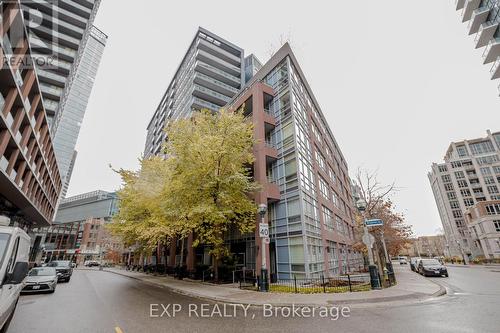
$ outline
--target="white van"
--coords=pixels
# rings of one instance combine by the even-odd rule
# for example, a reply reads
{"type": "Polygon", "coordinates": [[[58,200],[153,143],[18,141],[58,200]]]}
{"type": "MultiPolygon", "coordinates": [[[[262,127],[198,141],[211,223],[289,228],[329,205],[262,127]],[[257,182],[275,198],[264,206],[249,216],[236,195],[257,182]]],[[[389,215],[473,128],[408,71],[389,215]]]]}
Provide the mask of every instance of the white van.
{"type": "Polygon", "coordinates": [[[30,247],[30,238],[26,232],[21,229],[16,227],[0,226],[0,277],[1,281],[0,290],[0,332],[6,332],[16,308],[20,293],[24,286],[24,281],[29,269],[28,262],[30,247]]]}

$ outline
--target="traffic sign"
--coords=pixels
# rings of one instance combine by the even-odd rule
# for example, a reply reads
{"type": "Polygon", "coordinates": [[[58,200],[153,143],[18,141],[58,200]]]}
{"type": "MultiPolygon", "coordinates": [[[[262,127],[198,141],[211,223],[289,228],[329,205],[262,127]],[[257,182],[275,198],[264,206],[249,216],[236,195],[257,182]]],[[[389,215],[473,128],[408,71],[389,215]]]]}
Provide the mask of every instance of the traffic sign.
{"type": "Polygon", "coordinates": [[[269,224],[267,223],[260,223],[259,226],[259,236],[262,237],[269,237],[269,224]]]}
{"type": "Polygon", "coordinates": [[[372,235],[368,233],[367,233],[362,236],[363,243],[369,248],[372,248],[375,241],[375,237],[372,235]]]}
{"type": "Polygon", "coordinates": [[[383,221],[380,219],[371,219],[369,220],[365,220],[365,225],[369,227],[377,226],[381,226],[383,225],[383,221]]]}

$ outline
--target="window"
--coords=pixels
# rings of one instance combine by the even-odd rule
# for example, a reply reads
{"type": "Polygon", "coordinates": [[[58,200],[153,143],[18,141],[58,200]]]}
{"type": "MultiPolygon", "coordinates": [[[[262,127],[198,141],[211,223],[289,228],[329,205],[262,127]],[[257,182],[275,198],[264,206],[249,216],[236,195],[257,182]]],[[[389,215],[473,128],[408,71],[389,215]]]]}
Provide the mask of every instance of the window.
{"type": "Polygon", "coordinates": [[[453,186],[454,185],[450,183],[446,183],[445,185],[444,183],[444,187],[446,191],[452,191],[454,190],[453,186]]]}
{"type": "Polygon", "coordinates": [[[321,135],[318,128],[317,127],[314,123],[313,121],[311,128],[312,126],[312,131],[317,141],[320,143],[322,142],[321,135]]]}
{"type": "Polygon", "coordinates": [[[325,160],[323,156],[317,147],[316,146],[315,154],[316,160],[318,164],[318,165],[322,170],[326,171],[325,160]]]}
{"type": "Polygon", "coordinates": [[[487,186],[488,192],[491,194],[498,194],[499,192],[498,187],[495,185],[491,186],[487,186]]]}
{"type": "Polygon", "coordinates": [[[496,174],[500,174],[500,166],[493,166],[493,172],[496,174]]]}
{"type": "Polygon", "coordinates": [[[468,153],[466,147],[462,145],[463,146],[457,146],[456,149],[457,147],[457,152],[459,157],[463,157],[468,156],[468,153]]]}
{"type": "Polygon", "coordinates": [[[489,155],[491,156],[486,156],[478,158],[477,159],[478,164],[482,165],[487,164],[491,164],[495,162],[498,162],[499,160],[497,155],[489,155]]]}
{"type": "Polygon", "coordinates": [[[481,154],[492,152],[494,151],[494,148],[492,142],[488,140],[488,141],[479,142],[477,143],[469,144],[469,146],[472,152],[472,154],[476,155],[481,154]]]}
{"type": "Polygon", "coordinates": [[[441,172],[447,172],[447,166],[445,165],[440,165],[439,167],[438,165],[438,170],[441,172]]]}
{"type": "Polygon", "coordinates": [[[330,191],[327,182],[320,176],[317,178],[319,179],[319,183],[320,191],[323,197],[328,200],[330,199],[330,191]]]}
{"type": "Polygon", "coordinates": [[[458,210],[454,210],[452,211],[453,213],[454,218],[459,218],[463,217],[462,211],[458,210]]]}
{"type": "Polygon", "coordinates": [[[491,176],[485,176],[484,179],[485,184],[495,184],[495,178],[491,176]]]}
{"type": "Polygon", "coordinates": [[[490,204],[485,206],[487,214],[490,215],[500,215],[500,204],[490,204]]]}
{"type": "Polygon", "coordinates": [[[325,229],[329,231],[334,231],[334,225],[333,214],[331,210],[324,206],[322,206],[323,217],[325,229]]]}
{"type": "Polygon", "coordinates": [[[464,205],[467,207],[473,206],[474,204],[474,200],[470,198],[466,198],[462,201],[464,201],[464,205]]]}
{"type": "Polygon", "coordinates": [[[470,197],[471,195],[469,190],[460,190],[460,194],[464,197],[470,197]]]}
{"type": "Polygon", "coordinates": [[[451,182],[451,178],[450,175],[442,175],[441,177],[443,182],[451,182]]]}
{"type": "Polygon", "coordinates": [[[465,177],[464,173],[462,172],[464,171],[458,171],[454,172],[456,179],[464,179],[465,177]]]}
{"type": "Polygon", "coordinates": [[[457,181],[459,188],[467,188],[468,186],[468,184],[466,180],[459,180],[457,181]]]}
{"type": "Polygon", "coordinates": [[[493,221],[496,232],[500,232],[500,220],[495,220],[493,221]]]}
{"type": "Polygon", "coordinates": [[[448,199],[451,200],[456,199],[457,197],[455,192],[448,192],[447,195],[448,199]]]}
{"type": "Polygon", "coordinates": [[[459,209],[460,207],[458,201],[450,201],[450,205],[451,209],[459,209]]]}
{"type": "Polygon", "coordinates": [[[492,173],[491,174],[491,169],[488,167],[481,167],[480,170],[483,175],[491,175],[492,173]]]}

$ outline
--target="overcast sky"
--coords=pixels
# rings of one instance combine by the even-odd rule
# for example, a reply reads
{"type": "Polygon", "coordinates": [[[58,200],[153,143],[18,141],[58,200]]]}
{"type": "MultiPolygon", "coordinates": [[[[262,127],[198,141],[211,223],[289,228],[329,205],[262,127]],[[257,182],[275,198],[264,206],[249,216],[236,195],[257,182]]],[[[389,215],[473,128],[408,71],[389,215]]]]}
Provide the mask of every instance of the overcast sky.
{"type": "Polygon", "coordinates": [[[95,24],[109,36],[77,145],[78,155],[68,196],[99,189],[112,191],[120,187],[120,178],[108,167],[136,169],[145,143],[147,125],[196,31],[199,25],[245,49],[245,54],[255,53],[263,62],[269,58],[270,50],[278,48],[281,38],[289,38],[293,49],[348,163],[352,177],[358,167],[379,171],[379,179],[385,183],[395,182],[401,188],[393,199],[417,235],[433,235],[441,225],[427,176],[431,163],[441,161],[450,141],[484,136],[487,130],[500,131],[500,100],[497,86],[500,80],[490,81],[489,66],[481,64],[482,50],[474,50],[473,36],[467,36],[467,24],[461,24],[460,13],[455,11],[455,1],[420,0],[348,1],[290,1],[176,1],[148,0],[139,2],[127,0],[103,0],[95,24]]]}

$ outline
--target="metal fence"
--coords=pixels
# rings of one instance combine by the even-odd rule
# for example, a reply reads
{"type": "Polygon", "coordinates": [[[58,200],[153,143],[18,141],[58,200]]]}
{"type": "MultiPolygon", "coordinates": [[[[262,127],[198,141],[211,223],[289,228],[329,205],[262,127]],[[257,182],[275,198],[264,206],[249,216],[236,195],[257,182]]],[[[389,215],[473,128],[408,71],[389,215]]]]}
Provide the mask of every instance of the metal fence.
{"type": "MultiPolygon", "coordinates": [[[[270,283],[269,287],[269,291],[273,292],[296,293],[302,293],[306,294],[315,293],[336,293],[347,292],[366,291],[371,289],[369,275],[363,274],[349,274],[335,277],[326,277],[322,276],[318,278],[299,278],[295,277],[291,279],[278,279],[274,282],[270,283]]],[[[258,290],[259,286],[259,277],[254,278],[248,278],[239,281],[239,289],[258,290]]]]}

